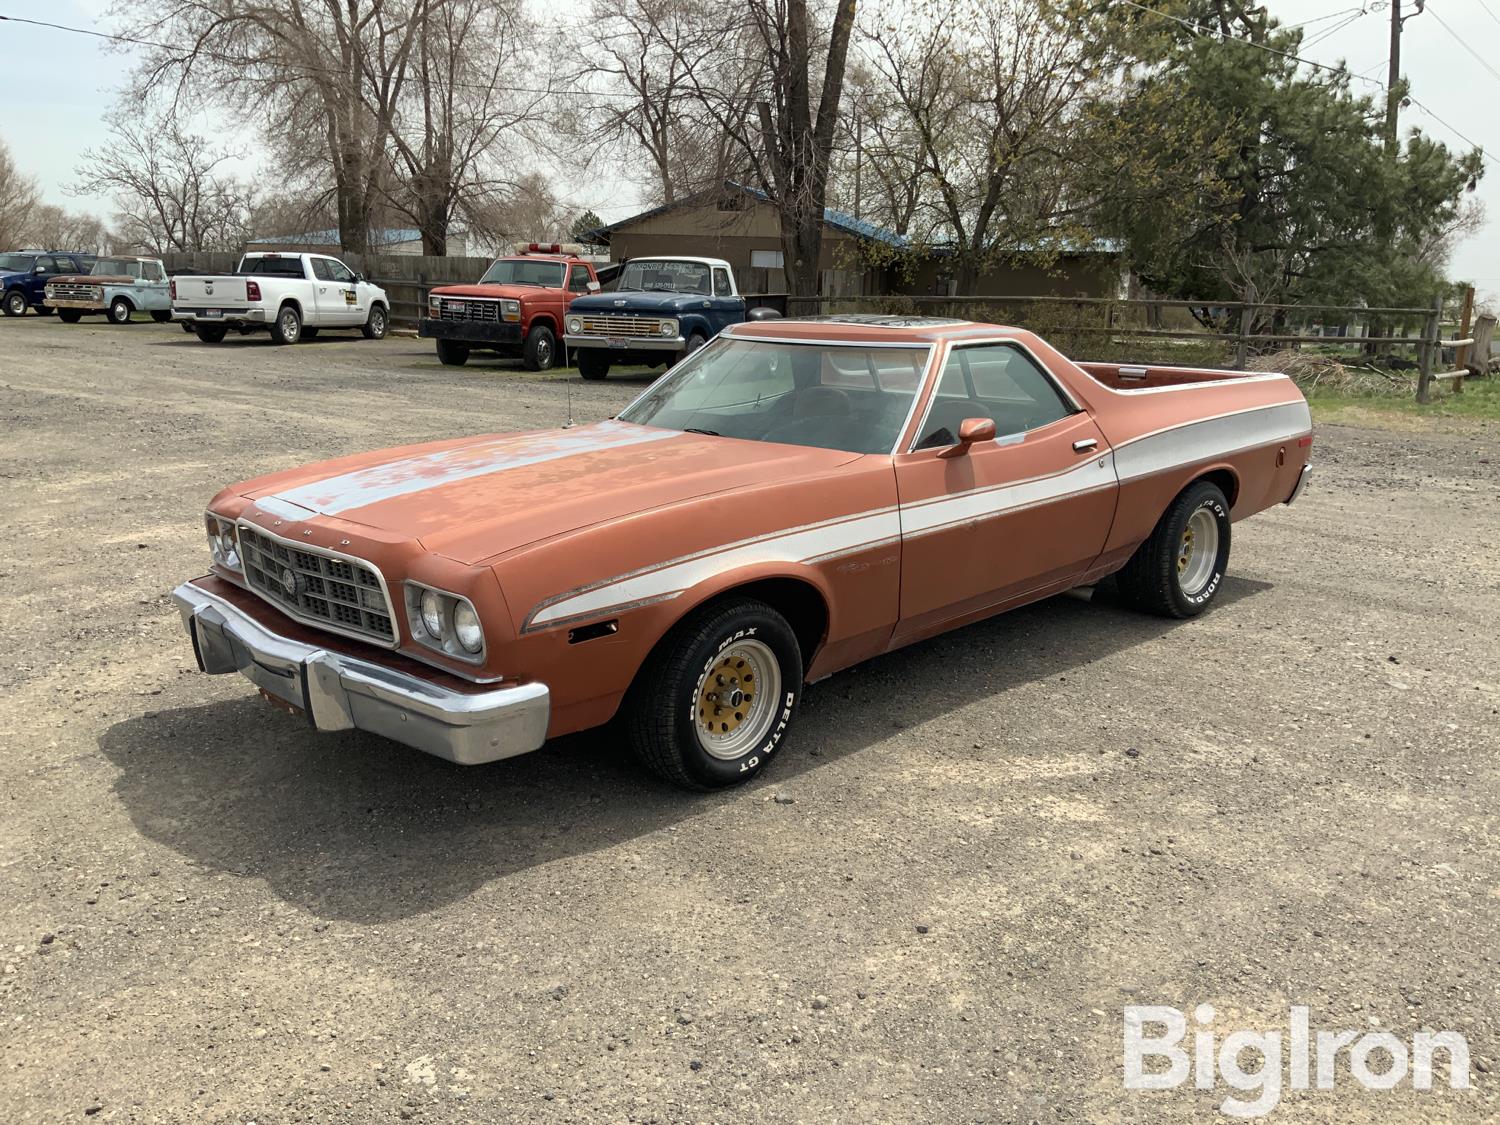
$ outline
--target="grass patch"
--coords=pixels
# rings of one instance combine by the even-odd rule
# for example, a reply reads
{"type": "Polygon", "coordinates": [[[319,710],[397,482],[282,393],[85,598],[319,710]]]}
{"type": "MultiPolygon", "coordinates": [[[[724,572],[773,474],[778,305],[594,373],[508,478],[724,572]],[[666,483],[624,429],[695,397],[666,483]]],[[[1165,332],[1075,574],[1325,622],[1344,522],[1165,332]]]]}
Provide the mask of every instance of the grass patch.
{"type": "Polygon", "coordinates": [[[1353,394],[1315,389],[1307,396],[1316,421],[1407,430],[1460,430],[1483,429],[1500,420],[1500,377],[1492,377],[1466,381],[1462,394],[1454,394],[1448,383],[1434,384],[1433,402],[1420,406],[1413,395],[1389,395],[1353,394]]]}

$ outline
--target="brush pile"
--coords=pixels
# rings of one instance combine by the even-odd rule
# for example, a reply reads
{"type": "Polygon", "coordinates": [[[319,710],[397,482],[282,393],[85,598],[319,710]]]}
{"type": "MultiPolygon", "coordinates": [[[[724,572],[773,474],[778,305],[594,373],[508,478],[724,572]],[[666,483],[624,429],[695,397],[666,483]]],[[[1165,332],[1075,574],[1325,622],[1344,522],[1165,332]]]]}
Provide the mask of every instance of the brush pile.
{"type": "Polygon", "coordinates": [[[1366,365],[1350,366],[1331,356],[1290,350],[1284,350],[1252,358],[1248,365],[1252,370],[1281,372],[1290,376],[1304,392],[1356,396],[1387,395],[1408,395],[1414,392],[1415,372],[1389,371],[1366,365]]]}

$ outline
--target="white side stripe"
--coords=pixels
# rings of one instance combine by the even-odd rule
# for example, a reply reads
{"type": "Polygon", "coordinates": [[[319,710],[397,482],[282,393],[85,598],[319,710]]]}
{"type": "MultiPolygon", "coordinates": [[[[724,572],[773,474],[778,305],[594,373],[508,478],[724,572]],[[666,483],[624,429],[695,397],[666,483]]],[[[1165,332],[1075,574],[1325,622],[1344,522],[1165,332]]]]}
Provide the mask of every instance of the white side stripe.
{"type": "Polygon", "coordinates": [[[522,436],[507,435],[488,442],[424,454],[353,471],[293,488],[272,497],[328,516],[467,479],[601,450],[679,437],[681,431],[650,428],[614,422],[603,422],[566,430],[557,430],[522,436]]]}
{"type": "Polygon", "coordinates": [[[1129,441],[1060,473],[911,503],[731,543],[559,595],[535,608],[523,627],[523,632],[670,599],[723,571],[764,562],[811,564],[941,530],[963,522],[983,519],[1101,489],[1152,474],[1217,459],[1236,451],[1285,440],[1310,432],[1312,420],[1305,401],[1249,409],[1173,427],[1129,441]]]}

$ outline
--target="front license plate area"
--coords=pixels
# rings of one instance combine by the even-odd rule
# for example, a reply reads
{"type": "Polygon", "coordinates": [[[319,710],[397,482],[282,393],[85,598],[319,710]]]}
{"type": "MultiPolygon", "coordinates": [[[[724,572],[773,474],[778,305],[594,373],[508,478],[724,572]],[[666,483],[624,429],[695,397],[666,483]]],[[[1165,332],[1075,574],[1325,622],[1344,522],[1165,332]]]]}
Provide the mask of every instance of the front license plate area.
{"type": "Polygon", "coordinates": [[[612,337],[607,339],[608,347],[616,349],[623,349],[629,346],[629,342],[626,338],[612,337]]]}
{"type": "Polygon", "coordinates": [[[262,688],[259,688],[259,695],[272,706],[285,713],[305,720],[306,712],[301,708],[262,688]]]}

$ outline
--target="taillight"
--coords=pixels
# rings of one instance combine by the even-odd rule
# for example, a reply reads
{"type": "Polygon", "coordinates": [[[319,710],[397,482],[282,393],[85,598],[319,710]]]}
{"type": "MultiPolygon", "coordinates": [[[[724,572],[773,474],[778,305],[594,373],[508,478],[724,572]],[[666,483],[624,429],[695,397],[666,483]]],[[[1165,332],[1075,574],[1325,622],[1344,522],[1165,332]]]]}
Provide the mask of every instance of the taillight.
{"type": "Polygon", "coordinates": [[[175,279],[172,279],[169,283],[169,298],[174,301],[177,299],[177,289],[175,279]]]}
{"type": "Polygon", "coordinates": [[[251,301],[257,301],[261,300],[261,294],[258,283],[253,280],[249,280],[246,284],[247,299],[251,301]]]}
{"type": "Polygon", "coordinates": [[[1305,448],[1310,447],[1313,443],[1313,434],[1309,434],[1301,437],[1298,443],[1300,448],[1305,448]]]}

